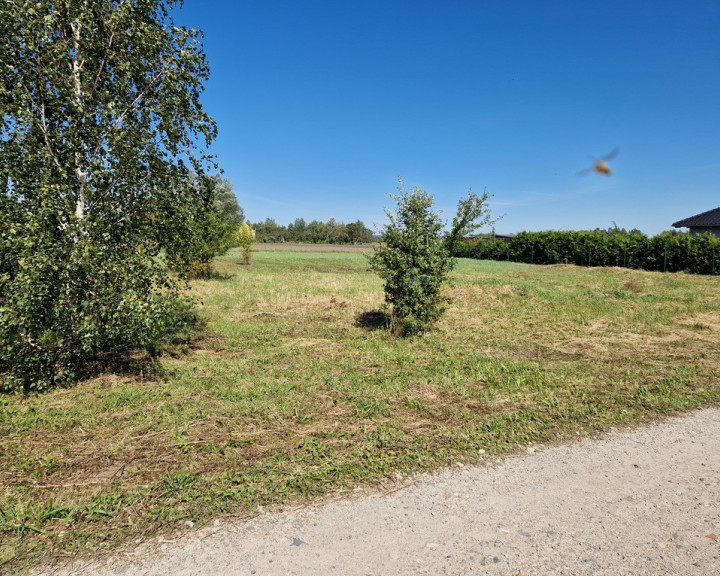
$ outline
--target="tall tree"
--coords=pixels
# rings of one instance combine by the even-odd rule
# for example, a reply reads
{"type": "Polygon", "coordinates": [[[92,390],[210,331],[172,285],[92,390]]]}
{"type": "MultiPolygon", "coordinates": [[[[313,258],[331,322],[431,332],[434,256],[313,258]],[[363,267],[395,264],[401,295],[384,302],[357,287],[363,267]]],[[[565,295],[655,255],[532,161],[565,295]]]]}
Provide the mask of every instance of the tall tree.
{"type": "Polygon", "coordinates": [[[160,247],[155,230],[161,225],[172,228],[171,215],[163,208],[174,202],[181,205],[188,199],[181,185],[191,170],[200,175],[213,163],[204,150],[216,135],[216,124],[204,111],[199,98],[209,72],[198,31],[176,25],[171,13],[178,0],[0,0],[0,222],[0,376],[4,388],[38,389],[77,378],[87,361],[103,350],[150,345],[177,322],[178,288],[156,257],[160,247]]]}
{"type": "Polygon", "coordinates": [[[181,195],[184,201],[176,203],[173,197],[163,205],[163,213],[169,216],[157,229],[160,245],[164,248],[167,261],[172,269],[190,278],[206,277],[210,271],[213,258],[224,253],[236,243],[238,230],[244,220],[244,212],[238,203],[230,181],[218,175],[197,177],[192,173],[182,184],[181,195]]]}
{"type": "Polygon", "coordinates": [[[353,243],[369,243],[374,240],[374,236],[372,230],[368,229],[360,219],[355,222],[347,225],[347,229],[349,241],[353,243]]]}

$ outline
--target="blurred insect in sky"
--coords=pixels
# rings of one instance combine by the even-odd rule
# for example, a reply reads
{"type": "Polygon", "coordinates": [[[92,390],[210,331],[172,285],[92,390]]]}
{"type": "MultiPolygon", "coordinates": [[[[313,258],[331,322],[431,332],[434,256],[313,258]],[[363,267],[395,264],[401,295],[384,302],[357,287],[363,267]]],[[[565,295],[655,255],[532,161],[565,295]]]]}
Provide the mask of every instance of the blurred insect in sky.
{"type": "Polygon", "coordinates": [[[619,152],[618,147],[611,152],[599,160],[591,157],[593,164],[588,168],[578,173],[580,175],[585,175],[594,172],[604,175],[611,175],[611,169],[608,162],[616,157],[619,152]]]}

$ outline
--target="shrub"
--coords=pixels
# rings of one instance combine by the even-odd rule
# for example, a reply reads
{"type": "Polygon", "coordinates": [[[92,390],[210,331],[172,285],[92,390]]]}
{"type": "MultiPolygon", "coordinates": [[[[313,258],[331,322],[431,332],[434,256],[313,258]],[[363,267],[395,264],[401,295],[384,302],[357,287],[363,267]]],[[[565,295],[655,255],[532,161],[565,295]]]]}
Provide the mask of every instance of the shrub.
{"type": "Polygon", "coordinates": [[[243,265],[250,265],[251,252],[255,239],[255,230],[247,223],[243,223],[238,229],[236,233],[236,241],[239,246],[242,247],[243,253],[243,265]]]}
{"type": "Polygon", "coordinates": [[[224,254],[235,244],[237,227],[243,220],[243,211],[238,204],[230,182],[217,175],[212,177],[191,175],[182,184],[177,194],[167,194],[163,209],[168,216],[162,222],[157,229],[159,243],[165,250],[166,259],[171,269],[191,279],[205,277],[210,273],[212,261],[216,256],[224,254]],[[178,197],[182,197],[184,201],[178,201],[178,197]]]}
{"type": "Polygon", "coordinates": [[[441,234],[443,223],[439,215],[433,211],[433,199],[428,193],[416,187],[409,193],[403,188],[402,181],[397,193],[389,195],[398,203],[397,213],[386,209],[389,222],[382,231],[381,244],[370,258],[370,266],[384,281],[386,302],[392,306],[391,319],[391,330],[398,335],[411,335],[424,331],[439,318],[444,308],[444,302],[439,292],[452,265],[452,260],[446,248],[441,234]]]}
{"type": "Polygon", "coordinates": [[[385,300],[391,307],[391,330],[397,335],[413,335],[427,330],[441,315],[446,305],[440,292],[455,261],[450,252],[461,236],[484,224],[490,223],[489,211],[485,205],[488,196],[487,192],[480,197],[469,190],[467,197],[459,202],[457,213],[447,240],[442,237],[443,222],[439,214],[433,211],[433,197],[426,192],[416,187],[408,194],[401,179],[397,195],[389,195],[398,203],[397,213],[386,209],[389,222],[382,231],[380,246],[370,258],[370,267],[384,280],[385,300]]]}
{"type": "Polygon", "coordinates": [[[127,246],[102,244],[90,236],[74,242],[60,234],[40,234],[31,232],[35,222],[25,222],[24,244],[13,267],[9,270],[6,259],[2,276],[2,297],[0,301],[0,371],[3,391],[41,391],[54,386],[73,382],[83,375],[86,366],[100,351],[117,353],[133,348],[153,348],[159,340],[180,329],[185,324],[185,312],[191,303],[179,296],[179,285],[166,276],[159,262],[150,256],[142,243],[127,246]]]}

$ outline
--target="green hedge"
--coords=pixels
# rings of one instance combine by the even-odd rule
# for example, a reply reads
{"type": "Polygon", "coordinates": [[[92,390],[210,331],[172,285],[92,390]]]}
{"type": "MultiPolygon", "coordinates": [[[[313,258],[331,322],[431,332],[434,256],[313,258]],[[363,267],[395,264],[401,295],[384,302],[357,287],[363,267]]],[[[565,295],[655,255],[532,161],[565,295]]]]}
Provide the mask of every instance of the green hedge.
{"type": "Polygon", "coordinates": [[[521,232],[508,242],[491,237],[459,241],[454,247],[453,252],[456,257],[510,261],[537,264],[571,264],[583,266],[616,266],[653,271],[684,272],[699,274],[718,274],[720,270],[720,240],[711,234],[697,235],[669,232],[652,237],[648,237],[638,232],[614,233],[598,230],[594,231],[565,231],[521,232]]]}

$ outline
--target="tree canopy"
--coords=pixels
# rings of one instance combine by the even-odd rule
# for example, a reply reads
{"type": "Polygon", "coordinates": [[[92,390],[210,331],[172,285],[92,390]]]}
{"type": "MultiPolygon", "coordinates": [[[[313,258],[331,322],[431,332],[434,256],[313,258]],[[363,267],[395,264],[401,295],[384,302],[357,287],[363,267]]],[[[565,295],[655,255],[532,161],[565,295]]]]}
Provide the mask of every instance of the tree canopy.
{"type": "Polygon", "coordinates": [[[319,244],[350,244],[371,243],[375,239],[372,231],[360,220],[349,224],[338,221],[334,218],[330,218],[327,222],[313,220],[308,223],[302,218],[297,218],[287,226],[279,225],[273,218],[268,218],[263,222],[258,222],[252,225],[257,232],[257,242],[295,242],[319,244]]]}
{"type": "Polygon", "coordinates": [[[219,174],[198,177],[191,173],[188,178],[180,184],[180,195],[183,201],[177,202],[173,196],[164,206],[164,224],[157,228],[158,240],[165,253],[169,266],[177,272],[190,278],[207,276],[211,269],[211,263],[214,257],[225,253],[230,248],[236,245],[236,233],[244,221],[244,212],[238,203],[231,183],[219,174]]]}
{"type": "Polygon", "coordinates": [[[0,241],[0,374],[3,388],[32,390],[76,379],[92,357],[103,351],[150,345],[179,324],[179,287],[157,257],[161,247],[156,230],[185,226],[168,207],[194,201],[183,186],[191,170],[200,177],[214,163],[205,150],[216,135],[216,125],[201,106],[200,95],[209,73],[199,31],[176,25],[170,10],[179,2],[171,0],[56,0],[49,2],[26,0],[1,0],[0,5],[0,241]]]}

